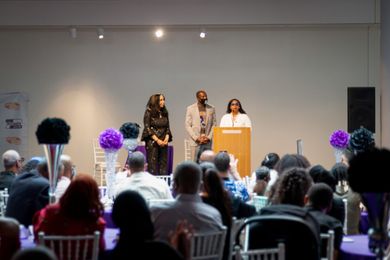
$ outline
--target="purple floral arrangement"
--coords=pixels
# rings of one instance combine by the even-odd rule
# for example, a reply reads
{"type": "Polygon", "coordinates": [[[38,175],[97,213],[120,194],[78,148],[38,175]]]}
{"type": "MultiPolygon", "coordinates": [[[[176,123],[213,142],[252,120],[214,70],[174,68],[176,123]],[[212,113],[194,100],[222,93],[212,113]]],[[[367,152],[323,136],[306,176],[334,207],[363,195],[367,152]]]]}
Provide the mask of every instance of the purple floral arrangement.
{"type": "Polygon", "coordinates": [[[343,149],[347,148],[349,141],[349,134],[343,130],[337,130],[332,133],[333,134],[329,137],[329,141],[332,146],[332,147],[336,148],[343,149]]]}
{"type": "Polygon", "coordinates": [[[105,150],[118,150],[122,147],[123,143],[123,136],[121,132],[112,128],[108,128],[101,133],[99,137],[99,143],[101,147],[105,150]]]}

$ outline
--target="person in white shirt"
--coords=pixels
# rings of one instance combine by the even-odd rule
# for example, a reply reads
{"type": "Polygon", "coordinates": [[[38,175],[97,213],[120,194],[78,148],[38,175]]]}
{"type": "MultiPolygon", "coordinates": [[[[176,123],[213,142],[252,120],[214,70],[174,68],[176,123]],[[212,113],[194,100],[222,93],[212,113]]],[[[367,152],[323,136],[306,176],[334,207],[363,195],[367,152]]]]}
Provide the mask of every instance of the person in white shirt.
{"type": "Polygon", "coordinates": [[[226,113],[221,119],[220,123],[220,127],[247,127],[251,128],[252,126],[250,118],[247,115],[238,99],[231,99],[228,104],[226,113]]]}
{"type": "Polygon", "coordinates": [[[145,171],[144,170],[146,166],[145,163],[145,156],[140,152],[138,151],[131,154],[128,159],[128,163],[130,171],[130,176],[124,179],[120,179],[120,182],[115,184],[115,197],[119,195],[122,191],[127,190],[131,190],[139,192],[143,196],[146,201],[150,200],[159,199],[173,199],[171,192],[167,183],[164,181],[145,171]]]}
{"type": "Polygon", "coordinates": [[[70,156],[64,154],[60,156],[60,161],[63,167],[57,183],[57,186],[55,192],[56,201],[58,201],[65,192],[71,182],[71,178],[73,177],[74,171],[73,165],[70,156]]]}

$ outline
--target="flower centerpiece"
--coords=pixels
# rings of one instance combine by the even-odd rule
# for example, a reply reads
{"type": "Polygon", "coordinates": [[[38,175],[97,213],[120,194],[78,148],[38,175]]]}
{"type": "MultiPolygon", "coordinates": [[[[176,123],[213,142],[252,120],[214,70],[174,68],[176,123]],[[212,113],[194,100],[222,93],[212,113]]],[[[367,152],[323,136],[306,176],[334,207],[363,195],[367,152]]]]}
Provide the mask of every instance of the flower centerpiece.
{"type": "Polygon", "coordinates": [[[50,203],[55,203],[55,192],[57,184],[58,178],[58,167],[60,158],[65,144],[69,143],[70,135],[70,127],[63,119],[59,118],[46,118],[39,124],[35,133],[39,144],[43,145],[44,150],[47,162],[48,171],[49,175],[49,199],[50,203]]]}
{"type": "Polygon", "coordinates": [[[117,160],[118,150],[122,147],[123,143],[123,135],[117,130],[112,128],[108,128],[102,132],[99,136],[99,143],[101,148],[105,151],[106,169],[106,174],[105,174],[107,189],[106,197],[104,198],[106,206],[112,204],[113,192],[113,187],[115,180],[115,164],[117,160]]]}
{"type": "Polygon", "coordinates": [[[124,139],[123,143],[123,147],[128,151],[128,156],[136,149],[138,145],[138,141],[137,139],[139,135],[139,130],[140,126],[136,123],[128,122],[122,125],[119,130],[122,134],[124,139]]]}
{"type": "Polygon", "coordinates": [[[355,155],[358,153],[363,152],[372,148],[375,146],[375,142],[374,137],[372,132],[367,129],[363,127],[362,127],[352,132],[349,142],[348,147],[355,155]]]}
{"type": "Polygon", "coordinates": [[[343,130],[339,129],[339,130],[334,131],[329,138],[329,141],[334,150],[334,154],[336,159],[336,163],[337,163],[341,162],[343,151],[348,147],[349,139],[349,134],[343,130]]]}

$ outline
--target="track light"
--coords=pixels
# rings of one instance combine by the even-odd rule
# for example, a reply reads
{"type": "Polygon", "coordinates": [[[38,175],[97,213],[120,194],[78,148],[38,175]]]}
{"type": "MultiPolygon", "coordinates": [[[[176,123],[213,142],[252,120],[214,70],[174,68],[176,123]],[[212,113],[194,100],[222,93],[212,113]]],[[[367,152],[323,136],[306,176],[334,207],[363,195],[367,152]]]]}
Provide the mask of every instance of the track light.
{"type": "Polygon", "coordinates": [[[70,37],[74,39],[77,38],[77,29],[75,27],[71,27],[73,28],[70,28],[70,37]]]}
{"type": "Polygon", "coordinates": [[[161,29],[157,29],[155,32],[155,36],[158,38],[159,38],[163,37],[164,33],[165,32],[161,29]]]}
{"type": "Polygon", "coordinates": [[[104,29],[102,28],[98,28],[97,31],[98,39],[104,39],[104,29]]]}
{"type": "Polygon", "coordinates": [[[199,35],[199,37],[203,39],[204,38],[205,38],[207,33],[206,33],[205,29],[202,29],[199,35]]]}

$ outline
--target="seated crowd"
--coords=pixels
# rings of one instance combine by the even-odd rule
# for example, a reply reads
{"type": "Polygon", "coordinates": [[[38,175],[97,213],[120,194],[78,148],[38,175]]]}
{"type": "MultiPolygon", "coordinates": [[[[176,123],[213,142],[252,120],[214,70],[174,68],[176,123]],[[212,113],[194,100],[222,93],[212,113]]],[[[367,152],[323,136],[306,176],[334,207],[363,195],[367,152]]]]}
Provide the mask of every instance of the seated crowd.
{"type": "MultiPolygon", "coordinates": [[[[257,170],[249,178],[241,178],[237,170],[237,160],[227,152],[216,153],[208,149],[199,155],[199,164],[191,161],[181,162],[174,170],[172,183],[167,183],[146,171],[145,156],[140,152],[133,152],[129,157],[124,172],[119,173],[114,188],[114,202],[112,208],[112,219],[119,231],[118,237],[114,248],[106,248],[104,237],[106,225],[104,218],[104,209],[96,181],[88,174],[75,174],[71,158],[65,154],[61,158],[55,204],[49,204],[49,186],[47,162],[44,158],[34,157],[24,165],[18,152],[12,150],[4,152],[2,159],[5,169],[0,175],[0,189],[8,189],[9,195],[4,217],[0,217],[0,259],[22,259],[28,252],[20,251],[19,228],[31,228],[36,242],[38,232],[43,232],[47,235],[80,235],[91,234],[96,230],[100,232],[99,251],[99,259],[128,259],[132,257],[146,259],[189,259],[191,236],[195,233],[203,233],[228,228],[222,259],[229,259],[232,250],[230,241],[231,231],[235,219],[245,219],[253,216],[288,215],[304,219],[310,226],[320,242],[319,235],[333,229],[335,234],[334,245],[334,259],[337,259],[342,240],[344,221],[347,217],[346,235],[359,233],[357,212],[360,212],[360,196],[348,188],[347,177],[348,166],[346,162],[337,164],[329,171],[320,165],[312,166],[306,157],[296,154],[286,154],[280,158],[276,153],[268,153],[257,170]],[[258,196],[266,196],[269,204],[257,211],[251,201],[258,196]],[[348,201],[347,216],[346,217],[343,199],[348,201]]],[[[31,255],[43,253],[43,249],[37,246],[37,251],[31,252],[27,249],[31,255]]],[[[47,259],[56,259],[48,251],[47,259]]]]}

